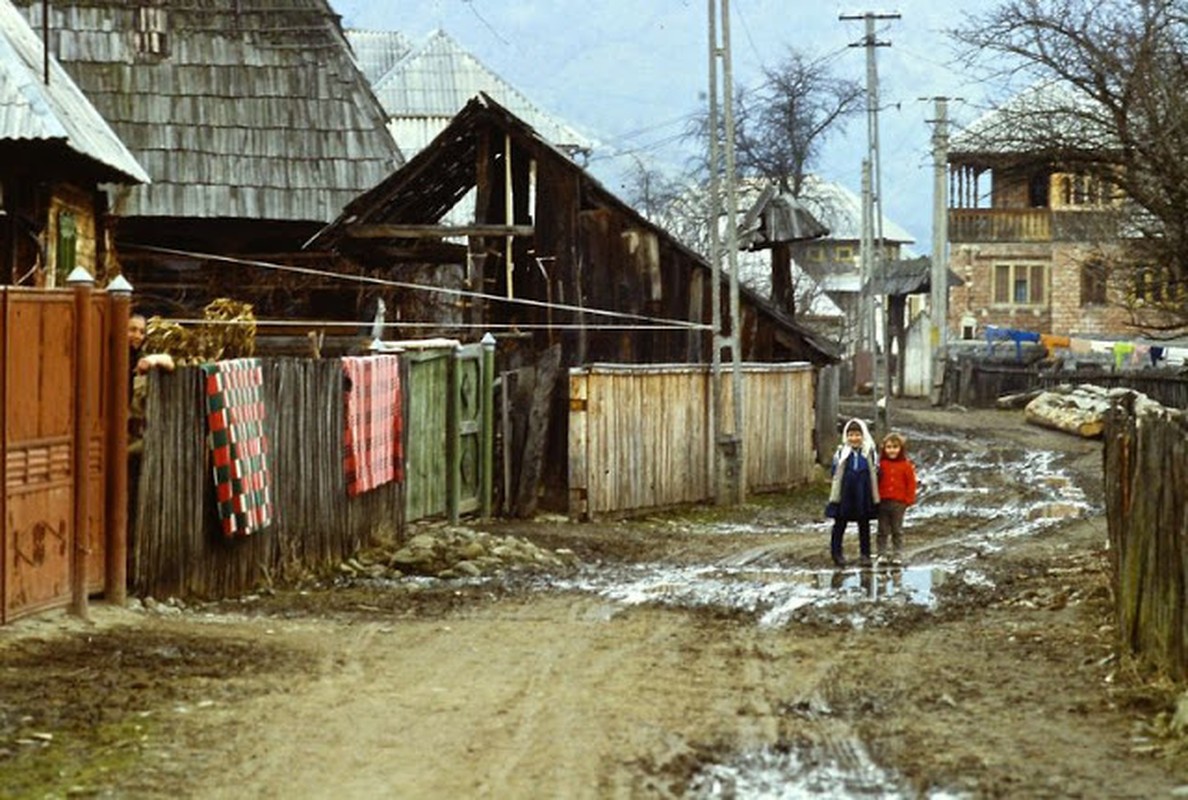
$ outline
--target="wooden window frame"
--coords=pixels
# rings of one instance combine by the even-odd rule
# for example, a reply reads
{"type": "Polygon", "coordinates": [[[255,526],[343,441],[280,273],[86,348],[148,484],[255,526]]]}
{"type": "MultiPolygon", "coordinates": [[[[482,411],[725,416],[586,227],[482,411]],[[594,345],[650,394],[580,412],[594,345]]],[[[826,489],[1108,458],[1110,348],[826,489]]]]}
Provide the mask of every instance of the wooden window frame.
{"type": "Polygon", "coordinates": [[[991,275],[992,305],[1002,307],[1024,307],[1033,308],[1046,306],[1048,302],[1048,264],[1041,262],[1003,262],[994,264],[991,275]]]}

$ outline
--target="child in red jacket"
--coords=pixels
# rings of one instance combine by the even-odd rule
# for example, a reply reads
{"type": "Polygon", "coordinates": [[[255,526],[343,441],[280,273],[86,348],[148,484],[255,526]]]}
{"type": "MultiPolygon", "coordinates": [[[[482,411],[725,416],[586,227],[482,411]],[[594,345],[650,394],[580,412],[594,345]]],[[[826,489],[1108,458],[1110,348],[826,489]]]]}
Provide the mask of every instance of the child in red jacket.
{"type": "Polygon", "coordinates": [[[877,552],[880,559],[886,558],[888,534],[891,540],[891,559],[893,563],[902,563],[902,540],[903,524],[906,508],[915,503],[917,483],[914,465],[907,457],[905,439],[900,434],[892,432],[884,437],[879,465],[878,491],[880,499],[878,517],[877,552]]]}

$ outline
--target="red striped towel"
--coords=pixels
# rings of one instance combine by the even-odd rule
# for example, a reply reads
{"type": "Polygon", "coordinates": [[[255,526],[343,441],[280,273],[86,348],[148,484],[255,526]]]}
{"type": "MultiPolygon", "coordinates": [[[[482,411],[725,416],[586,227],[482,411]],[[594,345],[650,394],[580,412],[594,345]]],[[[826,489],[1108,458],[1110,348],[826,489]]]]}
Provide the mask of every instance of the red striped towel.
{"type": "Polygon", "coordinates": [[[344,463],[348,494],[357,495],[391,481],[403,481],[402,420],[402,401],[398,356],[343,357],[345,384],[345,452],[344,463]]]}
{"type": "Polygon", "coordinates": [[[224,361],[204,365],[208,436],[208,445],[212,455],[218,511],[225,537],[247,536],[272,524],[272,507],[266,436],[264,430],[265,408],[262,397],[262,372],[259,360],[250,358],[224,361]]]}

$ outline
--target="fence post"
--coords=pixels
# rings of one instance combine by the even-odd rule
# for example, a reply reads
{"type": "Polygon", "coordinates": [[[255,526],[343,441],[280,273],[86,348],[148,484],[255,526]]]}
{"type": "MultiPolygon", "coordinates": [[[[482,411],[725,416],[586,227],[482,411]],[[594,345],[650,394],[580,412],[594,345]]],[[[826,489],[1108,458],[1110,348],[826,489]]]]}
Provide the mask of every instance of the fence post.
{"type": "Polygon", "coordinates": [[[128,432],[130,356],[127,333],[131,302],[132,285],[121,275],[117,275],[106,287],[109,305],[109,329],[107,342],[111,367],[108,383],[107,456],[106,508],[107,554],[107,572],[106,591],[108,602],[121,606],[125,605],[127,597],[128,491],[128,432]]]}
{"type": "Polygon", "coordinates": [[[493,335],[487,332],[480,341],[483,347],[482,372],[482,406],[481,501],[480,515],[484,518],[490,518],[492,511],[494,443],[494,393],[495,349],[496,341],[493,335]]]}
{"type": "Polygon", "coordinates": [[[71,614],[84,619],[88,619],[87,576],[87,562],[89,530],[89,480],[88,453],[91,428],[87,361],[91,348],[91,297],[94,279],[83,267],[76,267],[67,278],[67,284],[74,289],[75,311],[74,418],[72,463],[74,496],[73,545],[70,564],[71,586],[71,614]]]}

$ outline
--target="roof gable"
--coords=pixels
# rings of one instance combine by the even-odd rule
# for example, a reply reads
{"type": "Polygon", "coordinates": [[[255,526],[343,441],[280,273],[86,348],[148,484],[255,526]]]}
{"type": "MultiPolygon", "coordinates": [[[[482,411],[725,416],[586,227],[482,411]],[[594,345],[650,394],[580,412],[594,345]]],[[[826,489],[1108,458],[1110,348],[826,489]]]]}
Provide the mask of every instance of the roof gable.
{"type": "Polygon", "coordinates": [[[46,65],[43,44],[9,0],[0,0],[0,141],[54,141],[100,165],[100,173],[117,183],[143,183],[149,180],[148,175],[55,59],[49,59],[48,83],[42,73],[46,65]]]}
{"type": "MultiPolygon", "coordinates": [[[[542,110],[517,89],[493,72],[443,31],[438,30],[398,61],[373,84],[374,91],[396,127],[398,141],[411,151],[419,149],[476,95],[484,93],[535,129],[540,135],[565,152],[589,151],[593,145],[586,137],[566,123],[542,110]],[[433,129],[418,128],[415,123],[436,120],[433,129]],[[408,120],[412,125],[400,126],[401,120],[408,120]]],[[[366,32],[352,31],[347,34],[354,41],[366,32]]]]}
{"type": "MultiPolygon", "coordinates": [[[[402,159],[385,125],[383,113],[353,61],[336,17],[325,0],[236,0],[189,0],[185,3],[142,6],[121,0],[57,0],[49,6],[51,36],[63,65],[149,173],[154,184],[132,190],[120,213],[133,217],[234,218],[322,223],[335,217],[346,202],[387,175],[402,159]]],[[[15,0],[36,28],[44,5],[35,0],[15,0]]]]}

